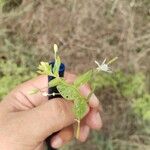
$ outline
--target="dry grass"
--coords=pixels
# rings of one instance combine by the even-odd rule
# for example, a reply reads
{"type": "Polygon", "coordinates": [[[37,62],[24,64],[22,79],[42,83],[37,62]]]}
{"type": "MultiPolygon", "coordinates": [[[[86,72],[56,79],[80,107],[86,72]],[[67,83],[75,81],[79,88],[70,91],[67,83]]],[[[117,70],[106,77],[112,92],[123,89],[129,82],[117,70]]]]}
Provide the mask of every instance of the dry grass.
{"type": "MultiPolygon", "coordinates": [[[[37,53],[40,52],[42,57],[49,53],[50,45],[53,45],[53,43],[58,43],[60,46],[64,60],[70,65],[70,69],[75,67],[72,61],[69,57],[74,57],[76,61],[82,60],[84,64],[92,64],[93,60],[97,58],[102,59],[106,57],[110,58],[118,55],[122,63],[118,63],[119,68],[125,69],[129,66],[133,67],[137,70],[141,69],[145,69],[147,63],[142,60],[150,51],[149,47],[150,37],[149,9],[146,13],[144,2],[140,1],[135,1],[133,0],[130,2],[126,0],[109,0],[111,1],[103,0],[105,1],[96,0],[90,1],[92,0],[79,0],[81,1],[75,0],[70,1],[64,0],[59,0],[47,1],[49,0],[40,1],[36,0],[35,2],[29,0],[27,1],[23,1],[22,5],[15,11],[8,14],[2,14],[0,24],[2,31],[5,35],[9,37],[10,41],[14,43],[13,38],[15,41],[16,37],[21,39],[29,46],[35,48],[37,53]],[[145,64],[138,65],[143,62],[145,64]],[[84,55],[86,50],[86,56],[84,55]]],[[[82,70],[83,66],[81,64],[79,70],[82,70]]],[[[75,65],[78,62],[74,62],[75,65]]]]}

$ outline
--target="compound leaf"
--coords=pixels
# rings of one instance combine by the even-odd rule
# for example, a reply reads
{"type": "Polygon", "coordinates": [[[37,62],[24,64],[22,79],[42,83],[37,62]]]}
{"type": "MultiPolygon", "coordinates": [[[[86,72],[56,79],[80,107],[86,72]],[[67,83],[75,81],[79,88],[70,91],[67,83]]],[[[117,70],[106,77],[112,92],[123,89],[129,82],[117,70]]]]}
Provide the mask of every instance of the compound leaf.
{"type": "Polygon", "coordinates": [[[48,62],[41,62],[38,68],[40,70],[36,71],[41,74],[48,75],[52,75],[51,68],[51,64],[50,66],[48,62]]]}

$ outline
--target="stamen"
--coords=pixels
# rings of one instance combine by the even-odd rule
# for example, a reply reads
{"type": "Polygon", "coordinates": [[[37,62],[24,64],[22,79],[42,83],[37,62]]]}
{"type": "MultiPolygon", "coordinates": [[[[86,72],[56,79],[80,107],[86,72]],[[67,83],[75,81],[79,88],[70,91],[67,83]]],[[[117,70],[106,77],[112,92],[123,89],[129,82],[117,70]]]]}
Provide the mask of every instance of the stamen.
{"type": "Polygon", "coordinates": [[[111,64],[112,63],[118,59],[118,57],[116,57],[114,58],[107,63],[107,65],[111,64]]]}
{"type": "Polygon", "coordinates": [[[95,63],[99,66],[97,67],[100,67],[100,65],[95,59],[95,63]]]}

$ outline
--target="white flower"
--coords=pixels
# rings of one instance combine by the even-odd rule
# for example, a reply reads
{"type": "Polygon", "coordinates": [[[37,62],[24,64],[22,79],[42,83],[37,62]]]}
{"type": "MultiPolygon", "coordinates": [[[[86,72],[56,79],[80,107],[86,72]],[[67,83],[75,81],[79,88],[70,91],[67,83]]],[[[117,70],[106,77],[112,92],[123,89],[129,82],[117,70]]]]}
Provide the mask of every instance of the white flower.
{"type": "Polygon", "coordinates": [[[114,58],[107,63],[106,64],[106,59],[104,59],[104,61],[100,64],[99,62],[95,61],[95,62],[98,66],[96,69],[99,71],[104,71],[105,72],[112,73],[112,71],[110,67],[108,65],[112,63],[118,59],[118,57],[116,57],[114,58]]]}
{"type": "Polygon", "coordinates": [[[110,67],[109,68],[108,64],[104,63],[106,62],[106,59],[104,59],[104,60],[101,64],[96,61],[94,62],[98,65],[97,69],[98,71],[102,71],[110,73],[112,73],[112,71],[110,67]]]}
{"type": "Polygon", "coordinates": [[[54,52],[57,53],[58,52],[58,48],[57,44],[54,44],[54,52]]]}

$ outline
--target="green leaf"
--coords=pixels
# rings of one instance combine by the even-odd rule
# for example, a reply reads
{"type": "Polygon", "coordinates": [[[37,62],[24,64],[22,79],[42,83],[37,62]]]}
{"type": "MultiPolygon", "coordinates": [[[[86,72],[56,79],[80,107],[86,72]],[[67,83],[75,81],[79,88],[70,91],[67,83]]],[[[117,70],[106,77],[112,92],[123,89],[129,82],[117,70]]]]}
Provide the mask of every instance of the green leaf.
{"type": "Polygon", "coordinates": [[[38,89],[34,89],[30,91],[29,92],[30,95],[38,93],[40,90],[38,89]]]}
{"type": "Polygon", "coordinates": [[[146,121],[150,121],[150,110],[147,110],[143,116],[143,119],[146,121]]]}
{"type": "Polygon", "coordinates": [[[51,66],[51,64],[50,66],[48,62],[41,62],[38,68],[40,70],[36,71],[41,74],[48,75],[52,75],[51,66]]]}
{"type": "Polygon", "coordinates": [[[85,84],[90,81],[90,80],[92,77],[92,70],[89,71],[80,76],[74,81],[74,85],[77,87],[81,87],[80,86],[85,84]]]}
{"type": "Polygon", "coordinates": [[[75,116],[78,118],[76,119],[80,119],[78,120],[82,119],[87,111],[88,106],[85,98],[83,97],[81,97],[75,101],[74,102],[74,110],[75,116]]]}
{"type": "Polygon", "coordinates": [[[58,85],[60,83],[61,79],[59,78],[55,78],[48,83],[49,85],[49,87],[53,87],[58,85]]]}
{"type": "Polygon", "coordinates": [[[59,70],[61,63],[60,57],[58,55],[55,60],[55,63],[53,68],[53,72],[56,77],[59,77],[59,70]]]}
{"type": "Polygon", "coordinates": [[[80,94],[78,90],[72,85],[65,83],[61,83],[63,84],[58,85],[57,88],[59,92],[62,96],[63,97],[67,100],[72,100],[73,101],[79,98],[77,97],[80,97],[80,94]]]}
{"type": "Polygon", "coordinates": [[[6,2],[6,0],[0,0],[0,6],[3,6],[6,2]]]}
{"type": "Polygon", "coordinates": [[[77,88],[78,87],[73,86],[75,85],[66,84],[68,83],[63,83],[59,85],[58,84],[57,88],[59,92],[62,96],[64,98],[67,100],[71,100],[74,101],[74,112],[77,119],[81,119],[84,115],[87,110],[87,103],[86,99],[82,96],[81,95],[77,88]]]}

